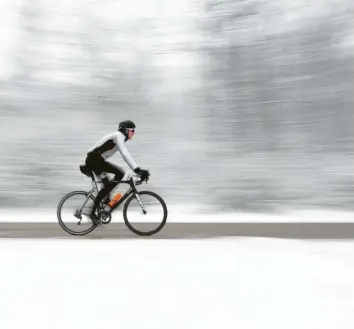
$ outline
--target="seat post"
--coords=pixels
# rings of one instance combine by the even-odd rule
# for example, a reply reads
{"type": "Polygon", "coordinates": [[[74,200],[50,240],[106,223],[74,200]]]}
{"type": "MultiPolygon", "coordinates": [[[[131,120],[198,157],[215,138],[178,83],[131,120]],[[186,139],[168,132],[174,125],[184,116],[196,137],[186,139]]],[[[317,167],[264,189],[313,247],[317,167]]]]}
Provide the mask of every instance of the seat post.
{"type": "Polygon", "coordinates": [[[99,192],[96,179],[95,180],[95,175],[92,171],[91,174],[92,184],[95,189],[96,189],[97,193],[99,192]]]}

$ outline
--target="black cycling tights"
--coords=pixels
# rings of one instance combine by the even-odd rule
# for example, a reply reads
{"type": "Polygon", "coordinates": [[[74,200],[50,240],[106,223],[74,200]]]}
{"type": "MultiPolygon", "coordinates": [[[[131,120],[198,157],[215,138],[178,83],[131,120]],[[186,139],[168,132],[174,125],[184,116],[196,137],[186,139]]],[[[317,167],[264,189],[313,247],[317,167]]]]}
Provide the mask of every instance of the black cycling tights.
{"type": "MultiPolygon", "coordinates": [[[[105,160],[98,154],[93,153],[89,153],[86,159],[86,163],[87,167],[94,171],[95,175],[98,176],[104,173],[111,173],[115,175],[114,178],[115,182],[123,179],[125,173],[123,169],[105,160]]],[[[112,182],[108,180],[103,180],[104,186],[97,195],[96,200],[96,206],[117,186],[117,183],[112,182]]]]}

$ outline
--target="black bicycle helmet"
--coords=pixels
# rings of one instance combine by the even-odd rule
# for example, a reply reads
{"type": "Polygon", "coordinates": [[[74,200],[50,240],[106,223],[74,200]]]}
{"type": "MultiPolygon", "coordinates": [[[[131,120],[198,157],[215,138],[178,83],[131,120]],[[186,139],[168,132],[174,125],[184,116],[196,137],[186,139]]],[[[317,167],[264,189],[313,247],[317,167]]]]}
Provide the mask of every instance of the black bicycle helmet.
{"type": "Polygon", "coordinates": [[[123,129],[134,129],[136,126],[134,122],[130,120],[124,120],[119,123],[118,129],[119,131],[123,129]]]}
{"type": "Polygon", "coordinates": [[[124,120],[119,123],[118,130],[119,131],[123,133],[125,136],[127,141],[128,135],[128,130],[126,129],[135,129],[136,127],[135,123],[133,121],[129,120],[124,120]]]}

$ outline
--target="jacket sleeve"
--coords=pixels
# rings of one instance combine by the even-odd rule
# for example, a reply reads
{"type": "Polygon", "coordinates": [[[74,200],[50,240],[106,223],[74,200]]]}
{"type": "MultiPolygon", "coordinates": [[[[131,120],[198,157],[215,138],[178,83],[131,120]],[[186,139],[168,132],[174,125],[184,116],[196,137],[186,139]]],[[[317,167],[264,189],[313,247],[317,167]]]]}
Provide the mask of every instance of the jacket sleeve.
{"type": "Polygon", "coordinates": [[[130,154],[125,144],[125,136],[121,133],[117,133],[116,136],[116,141],[118,149],[122,157],[129,167],[133,170],[137,168],[138,166],[130,154]]]}

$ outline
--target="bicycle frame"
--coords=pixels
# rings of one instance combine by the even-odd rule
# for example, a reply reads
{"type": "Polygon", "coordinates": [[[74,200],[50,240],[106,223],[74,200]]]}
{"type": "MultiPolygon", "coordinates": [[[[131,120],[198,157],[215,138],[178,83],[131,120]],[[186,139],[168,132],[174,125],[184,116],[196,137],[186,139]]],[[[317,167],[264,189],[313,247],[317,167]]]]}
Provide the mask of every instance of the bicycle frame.
{"type": "MultiPolygon", "coordinates": [[[[117,181],[113,180],[111,181],[112,183],[121,184],[128,184],[130,187],[123,195],[114,206],[110,209],[110,213],[111,213],[125,201],[130,195],[135,194],[139,203],[144,213],[146,212],[144,207],[140,199],[139,195],[136,194],[137,192],[136,185],[138,185],[142,183],[140,180],[138,184],[135,184],[133,178],[131,177],[130,179],[126,180],[117,181]]],[[[92,184],[93,186],[91,190],[89,191],[86,199],[79,211],[82,212],[82,210],[87,202],[94,193],[96,190],[98,193],[98,189],[97,184],[103,182],[101,181],[96,181],[93,177],[92,180],[92,184]]],[[[101,205],[102,207],[102,203],[101,201],[101,205]]]]}
{"type": "Polygon", "coordinates": [[[118,207],[132,194],[138,193],[132,178],[131,179],[123,181],[111,181],[118,184],[124,183],[122,184],[128,184],[130,187],[122,196],[114,205],[111,209],[110,212],[112,212],[118,207]]]}

